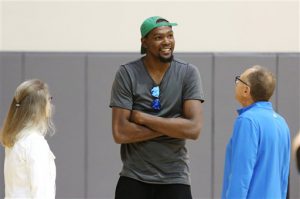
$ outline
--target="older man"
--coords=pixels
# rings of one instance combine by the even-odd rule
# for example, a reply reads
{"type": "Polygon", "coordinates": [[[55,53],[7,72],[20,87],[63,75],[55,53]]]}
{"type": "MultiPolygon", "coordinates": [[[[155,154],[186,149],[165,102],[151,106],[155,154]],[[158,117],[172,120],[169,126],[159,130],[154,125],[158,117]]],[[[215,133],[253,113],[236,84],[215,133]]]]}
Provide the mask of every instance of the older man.
{"type": "Polygon", "coordinates": [[[235,78],[236,83],[235,94],[236,100],[243,106],[238,111],[238,116],[235,122],[233,132],[226,149],[226,156],[224,174],[222,199],[282,199],[286,199],[288,181],[290,158],[290,134],[288,126],[284,118],[273,110],[272,105],[269,101],[273,93],[275,87],[276,81],[272,73],[260,66],[253,66],[235,78]]]}

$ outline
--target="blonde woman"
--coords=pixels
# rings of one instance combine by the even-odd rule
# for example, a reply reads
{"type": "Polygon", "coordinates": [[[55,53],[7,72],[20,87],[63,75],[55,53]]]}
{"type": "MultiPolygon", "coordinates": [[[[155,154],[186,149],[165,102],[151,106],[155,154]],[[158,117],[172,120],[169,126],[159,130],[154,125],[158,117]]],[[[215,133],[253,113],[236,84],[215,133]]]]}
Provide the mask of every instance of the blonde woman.
{"type": "Polygon", "coordinates": [[[1,142],[5,149],[4,175],[5,185],[5,198],[35,198],[50,199],[55,198],[55,189],[56,169],[54,161],[55,157],[51,151],[47,142],[44,136],[48,133],[54,133],[54,127],[51,120],[52,106],[50,102],[52,98],[49,93],[48,86],[40,80],[33,79],[24,82],[18,86],[8,112],[1,131],[1,142]]]}

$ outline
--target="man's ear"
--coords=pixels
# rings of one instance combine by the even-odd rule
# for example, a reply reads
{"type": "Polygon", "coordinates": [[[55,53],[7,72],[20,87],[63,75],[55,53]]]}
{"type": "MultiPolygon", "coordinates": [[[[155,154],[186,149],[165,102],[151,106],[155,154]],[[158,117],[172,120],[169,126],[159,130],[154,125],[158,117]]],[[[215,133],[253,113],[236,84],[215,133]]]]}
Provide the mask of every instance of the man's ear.
{"type": "Polygon", "coordinates": [[[141,38],[141,44],[143,48],[147,48],[146,42],[146,38],[141,38]]]}
{"type": "Polygon", "coordinates": [[[250,90],[252,89],[250,87],[245,85],[244,88],[243,94],[246,98],[246,96],[250,96],[251,98],[250,90]]]}

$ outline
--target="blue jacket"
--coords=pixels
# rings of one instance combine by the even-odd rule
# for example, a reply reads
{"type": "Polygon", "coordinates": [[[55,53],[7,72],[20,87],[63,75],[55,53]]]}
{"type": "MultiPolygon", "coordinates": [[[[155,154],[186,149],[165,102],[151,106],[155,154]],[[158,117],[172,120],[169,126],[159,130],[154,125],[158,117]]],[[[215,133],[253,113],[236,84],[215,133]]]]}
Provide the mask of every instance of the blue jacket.
{"type": "Polygon", "coordinates": [[[226,149],[225,165],[224,172],[222,199],[286,199],[288,181],[290,158],[290,134],[288,126],[284,119],[274,111],[270,102],[258,102],[238,110],[239,115],[235,122],[232,135],[226,149]]]}

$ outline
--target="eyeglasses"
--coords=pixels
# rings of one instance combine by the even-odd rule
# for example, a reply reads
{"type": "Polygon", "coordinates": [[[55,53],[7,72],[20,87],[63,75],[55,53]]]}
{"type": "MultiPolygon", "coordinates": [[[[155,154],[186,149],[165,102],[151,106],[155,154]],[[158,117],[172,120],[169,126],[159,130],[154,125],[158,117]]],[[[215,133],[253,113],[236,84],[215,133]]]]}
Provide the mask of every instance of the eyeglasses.
{"type": "Polygon", "coordinates": [[[151,94],[154,98],[151,105],[153,109],[157,111],[160,110],[161,106],[159,98],[160,92],[159,86],[155,86],[151,89],[150,93],[151,91],[151,94]]]}
{"type": "Polygon", "coordinates": [[[240,76],[236,76],[235,78],[235,82],[236,84],[238,80],[239,81],[244,84],[250,87],[250,85],[244,81],[240,79],[240,76]]]}

